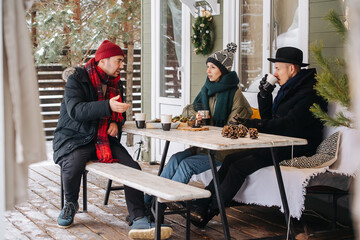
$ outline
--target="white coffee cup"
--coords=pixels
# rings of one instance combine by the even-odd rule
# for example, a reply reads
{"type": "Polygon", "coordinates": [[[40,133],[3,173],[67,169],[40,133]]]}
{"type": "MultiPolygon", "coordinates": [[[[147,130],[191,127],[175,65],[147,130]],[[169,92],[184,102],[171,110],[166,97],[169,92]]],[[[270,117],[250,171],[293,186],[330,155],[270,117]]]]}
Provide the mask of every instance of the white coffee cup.
{"type": "Polygon", "coordinates": [[[198,112],[203,119],[207,119],[210,118],[209,111],[210,110],[199,110],[198,112]]]}
{"type": "Polygon", "coordinates": [[[161,123],[171,123],[172,117],[172,115],[170,114],[161,114],[160,119],[161,119],[161,123]]]}
{"type": "Polygon", "coordinates": [[[171,125],[172,115],[166,114],[161,114],[161,119],[162,129],[165,131],[169,131],[171,127],[171,125]]]}
{"type": "Polygon", "coordinates": [[[146,119],[146,114],[144,113],[135,113],[135,120],[138,121],[145,121],[146,119]]]}
{"type": "Polygon", "coordinates": [[[266,80],[267,81],[272,85],[274,85],[278,80],[275,76],[269,73],[268,74],[266,80]]]}
{"type": "Polygon", "coordinates": [[[145,126],[146,114],[144,113],[135,113],[135,120],[137,128],[144,128],[145,126]]]}

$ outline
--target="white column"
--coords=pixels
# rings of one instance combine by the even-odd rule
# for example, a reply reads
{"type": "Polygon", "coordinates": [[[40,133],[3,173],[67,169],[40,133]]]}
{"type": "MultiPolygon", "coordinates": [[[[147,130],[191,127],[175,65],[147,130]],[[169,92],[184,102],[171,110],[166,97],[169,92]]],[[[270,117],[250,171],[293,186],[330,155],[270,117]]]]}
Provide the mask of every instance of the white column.
{"type": "MultiPolygon", "coordinates": [[[[156,81],[159,77],[160,55],[160,51],[158,51],[160,44],[159,38],[160,32],[160,1],[151,1],[151,103],[151,119],[154,119],[156,116],[156,112],[158,111],[158,107],[155,100],[157,97],[157,81],[156,81]]],[[[156,161],[156,143],[154,138],[151,138],[151,161],[156,161]]]]}
{"type": "Polygon", "coordinates": [[[300,48],[303,52],[303,62],[308,63],[309,61],[309,21],[310,23],[309,16],[309,1],[307,0],[299,0],[299,46],[300,48]]]}
{"type": "MultiPolygon", "coordinates": [[[[347,62],[349,66],[349,83],[350,87],[354,113],[354,122],[356,126],[358,133],[358,141],[354,142],[353,154],[357,156],[357,161],[359,161],[359,156],[360,152],[359,148],[360,134],[360,94],[359,96],[360,88],[360,84],[358,75],[360,63],[360,45],[359,41],[360,35],[360,7],[358,1],[354,0],[349,1],[350,20],[351,26],[350,24],[351,31],[348,32],[348,42],[346,56],[347,62]]],[[[352,201],[351,211],[353,219],[353,226],[355,227],[355,231],[356,239],[360,239],[360,174],[359,169],[356,176],[355,175],[354,192],[352,201]]]]}
{"type": "Polygon", "coordinates": [[[2,11],[3,5],[3,1],[0,1],[0,20],[1,18],[0,25],[0,67],[0,108],[0,240],[4,238],[5,232],[4,223],[5,201],[5,153],[4,145],[5,147],[4,134],[5,131],[4,126],[4,102],[3,95],[4,97],[3,90],[3,75],[4,77],[3,68],[3,16],[2,11]]]}
{"type": "Polygon", "coordinates": [[[263,49],[262,62],[263,60],[262,67],[262,74],[260,75],[264,76],[265,74],[270,72],[270,62],[266,59],[270,57],[271,57],[271,50],[272,44],[271,39],[273,26],[272,28],[272,0],[264,0],[263,3],[263,49]]]}
{"type": "MultiPolygon", "coordinates": [[[[241,53],[240,39],[239,41],[240,32],[239,34],[240,28],[240,13],[239,11],[240,7],[240,2],[237,0],[225,0],[227,1],[223,1],[223,49],[225,49],[227,44],[231,42],[232,42],[236,43],[238,47],[237,49],[237,53],[241,53]]],[[[232,70],[238,72],[239,64],[239,54],[235,54],[235,57],[232,70]]]]}

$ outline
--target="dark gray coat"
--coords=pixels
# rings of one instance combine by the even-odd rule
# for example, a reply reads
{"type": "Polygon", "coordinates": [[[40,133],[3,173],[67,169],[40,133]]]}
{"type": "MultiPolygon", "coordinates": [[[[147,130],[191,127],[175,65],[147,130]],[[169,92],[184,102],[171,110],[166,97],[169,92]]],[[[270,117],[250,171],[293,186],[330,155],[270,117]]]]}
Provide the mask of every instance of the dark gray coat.
{"type": "MultiPolygon", "coordinates": [[[[79,147],[87,144],[91,142],[97,134],[98,125],[101,118],[110,116],[112,112],[109,104],[109,100],[97,101],[97,96],[85,68],[76,68],[76,71],[71,75],[69,77],[65,86],[65,91],[63,100],[61,104],[59,120],[54,135],[53,146],[54,154],[53,158],[55,163],[58,163],[60,157],[70,153],[79,147]]],[[[120,139],[122,126],[125,121],[125,115],[123,113],[124,119],[123,123],[118,123],[119,132],[118,139],[120,139]]],[[[119,86],[122,98],[124,101],[123,92],[121,81],[119,81],[119,86]]]]}

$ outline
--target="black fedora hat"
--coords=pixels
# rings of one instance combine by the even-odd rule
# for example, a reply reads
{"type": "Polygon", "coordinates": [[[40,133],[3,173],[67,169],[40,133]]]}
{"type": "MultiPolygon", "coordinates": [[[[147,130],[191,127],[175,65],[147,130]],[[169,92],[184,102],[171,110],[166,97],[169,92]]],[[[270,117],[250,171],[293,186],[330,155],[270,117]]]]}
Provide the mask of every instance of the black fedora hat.
{"type": "Polygon", "coordinates": [[[271,62],[279,62],[290,63],[298,65],[302,67],[304,67],[310,65],[306,63],[302,63],[303,59],[303,53],[300,49],[293,47],[282,47],[277,50],[275,58],[266,58],[271,62]]]}

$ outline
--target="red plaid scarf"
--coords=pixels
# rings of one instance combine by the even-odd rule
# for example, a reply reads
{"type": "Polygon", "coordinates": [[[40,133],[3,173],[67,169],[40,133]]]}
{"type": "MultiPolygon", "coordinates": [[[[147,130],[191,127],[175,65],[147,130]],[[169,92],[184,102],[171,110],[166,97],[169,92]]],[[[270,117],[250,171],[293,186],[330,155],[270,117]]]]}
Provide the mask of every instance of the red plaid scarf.
{"type": "MultiPolygon", "coordinates": [[[[118,81],[120,80],[120,76],[113,78],[109,77],[102,69],[97,66],[94,58],[86,63],[85,68],[90,78],[92,84],[97,94],[98,101],[106,100],[114,97],[120,94],[120,90],[118,86],[118,81]],[[102,83],[106,84],[107,88],[105,96],[104,96],[102,87],[102,83]]],[[[123,117],[121,113],[113,112],[111,116],[100,119],[96,140],[96,150],[97,156],[100,162],[108,163],[117,162],[119,161],[117,159],[113,159],[111,151],[107,132],[109,121],[110,120],[113,122],[123,122],[123,117]]],[[[122,103],[121,96],[118,101],[122,103]]]]}

